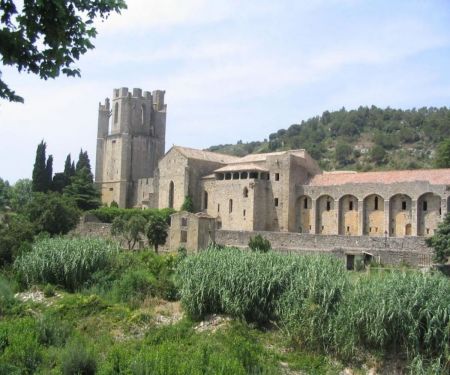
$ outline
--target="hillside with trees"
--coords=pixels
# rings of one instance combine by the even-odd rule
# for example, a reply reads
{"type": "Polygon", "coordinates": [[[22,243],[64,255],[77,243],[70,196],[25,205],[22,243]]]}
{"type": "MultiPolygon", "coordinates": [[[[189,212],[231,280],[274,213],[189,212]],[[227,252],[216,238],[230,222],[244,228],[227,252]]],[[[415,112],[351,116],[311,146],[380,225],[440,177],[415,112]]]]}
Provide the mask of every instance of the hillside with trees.
{"type": "MultiPolygon", "coordinates": [[[[342,109],[334,112],[324,111],[322,115],[311,118],[298,124],[294,124],[269,135],[268,139],[253,142],[222,145],[212,146],[207,150],[240,156],[250,154],[304,148],[318,161],[324,170],[349,169],[363,171],[386,169],[408,169],[427,168],[444,165],[436,161],[436,150],[445,139],[450,138],[450,111],[447,107],[437,108],[433,107],[407,110],[389,108],[384,109],[373,106],[350,110],[342,109]]],[[[440,149],[444,152],[447,148],[441,145],[440,149]]]]}

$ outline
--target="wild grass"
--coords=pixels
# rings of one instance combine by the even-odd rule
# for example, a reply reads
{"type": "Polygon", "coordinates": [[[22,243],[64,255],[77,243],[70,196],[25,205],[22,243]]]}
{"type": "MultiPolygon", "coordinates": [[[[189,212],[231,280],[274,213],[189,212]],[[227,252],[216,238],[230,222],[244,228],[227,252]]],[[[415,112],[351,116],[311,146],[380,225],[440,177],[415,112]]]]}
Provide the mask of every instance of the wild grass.
{"type": "Polygon", "coordinates": [[[15,261],[14,268],[20,281],[28,286],[41,283],[45,284],[48,283],[60,286],[70,291],[79,290],[85,282],[89,280],[94,272],[104,269],[109,267],[119,250],[117,244],[100,239],[88,238],[76,238],[72,239],[64,238],[50,238],[40,240],[34,243],[32,251],[21,256],[15,261]]]}
{"type": "Polygon", "coordinates": [[[183,260],[178,272],[181,300],[188,314],[197,320],[210,313],[226,313],[250,322],[262,324],[273,321],[285,330],[294,342],[305,348],[334,354],[347,361],[369,352],[394,354],[407,359],[416,366],[428,363],[432,366],[440,366],[442,370],[448,366],[450,313],[450,284],[448,279],[438,274],[401,271],[393,271],[384,274],[366,275],[355,278],[345,270],[342,261],[325,256],[288,256],[271,253],[264,254],[232,249],[215,250],[211,249],[183,260]]]}

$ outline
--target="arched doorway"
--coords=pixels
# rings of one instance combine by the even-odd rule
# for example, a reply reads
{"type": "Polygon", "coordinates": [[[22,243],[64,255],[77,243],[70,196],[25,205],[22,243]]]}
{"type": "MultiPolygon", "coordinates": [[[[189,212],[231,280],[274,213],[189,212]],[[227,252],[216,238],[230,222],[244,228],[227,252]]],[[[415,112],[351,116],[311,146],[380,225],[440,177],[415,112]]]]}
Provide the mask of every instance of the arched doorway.
{"type": "Polygon", "coordinates": [[[383,236],[385,231],[384,199],[379,195],[373,194],[366,197],[363,202],[363,213],[364,217],[363,224],[363,234],[370,236],[383,236]]]}
{"type": "Polygon", "coordinates": [[[339,235],[358,235],[359,229],[359,219],[358,204],[358,200],[355,196],[351,195],[345,195],[339,199],[339,235]]]}
{"type": "Polygon", "coordinates": [[[169,189],[168,206],[170,208],[174,208],[174,184],[172,180],[169,184],[169,189]]]}
{"type": "Polygon", "coordinates": [[[302,196],[297,199],[296,204],[295,213],[296,211],[296,230],[300,233],[312,233],[312,212],[313,214],[312,199],[307,196],[302,196]]]}
{"type": "Polygon", "coordinates": [[[408,224],[412,225],[412,200],[408,195],[404,194],[397,194],[390,198],[389,204],[390,206],[390,222],[389,235],[395,237],[402,237],[406,235],[406,231],[411,227],[406,228],[408,224]]]}

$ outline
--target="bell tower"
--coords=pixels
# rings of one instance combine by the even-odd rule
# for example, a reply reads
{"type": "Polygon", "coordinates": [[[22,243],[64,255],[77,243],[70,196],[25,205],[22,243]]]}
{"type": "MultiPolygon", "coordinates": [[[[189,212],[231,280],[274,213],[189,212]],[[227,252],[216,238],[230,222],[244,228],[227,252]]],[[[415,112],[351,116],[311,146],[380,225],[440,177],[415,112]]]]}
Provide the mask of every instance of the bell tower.
{"type": "Polygon", "coordinates": [[[152,93],[135,88],[130,93],[128,88],[113,89],[112,100],[106,99],[104,104],[99,103],[97,147],[95,180],[101,190],[102,202],[108,204],[114,201],[121,207],[133,207],[137,202],[136,192],[139,178],[153,178],[159,161],[164,156],[165,146],[166,116],[166,105],[164,101],[165,91],[157,90],[152,93]]]}

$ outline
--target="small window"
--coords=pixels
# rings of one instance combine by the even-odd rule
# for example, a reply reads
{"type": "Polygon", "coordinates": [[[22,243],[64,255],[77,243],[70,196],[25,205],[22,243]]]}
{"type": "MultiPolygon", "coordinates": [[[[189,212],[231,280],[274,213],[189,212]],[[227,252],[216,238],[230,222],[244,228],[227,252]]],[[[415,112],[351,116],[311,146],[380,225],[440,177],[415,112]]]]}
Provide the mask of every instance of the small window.
{"type": "Polygon", "coordinates": [[[231,180],[231,173],[226,173],[225,176],[225,180],[231,180]]]}
{"type": "Polygon", "coordinates": [[[118,122],[119,112],[119,105],[116,101],[114,108],[114,123],[117,123],[118,122]]]}
{"type": "Polygon", "coordinates": [[[217,207],[217,211],[219,214],[220,210],[220,204],[218,204],[217,207]]]}
{"type": "Polygon", "coordinates": [[[352,211],[353,209],[353,201],[350,201],[349,204],[349,210],[352,211]]]}
{"type": "Polygon", "coordinates": [[[248,188],[246,187],[244,187],[243,192],[243,197],[246,198],[248,197],[248,188]]]}
{"type": "Polygon", "coordinates": [[[372,227],[369,227],[369,232],[372,232],[372,227]]]}
{"type": "Polygon", "coordinates": [[[116,144],[116,140],[113,140],[112,143],[113,145],[116,144]]]}
{"type": "Polygon", "coordinates": [[[275,173],[275,178],[274,176],[275,181],[279,181],[280,176],[279,173],[275,173]]]}
{"type": "Polygon", "coordinates": [[[242,172],[241,175],[241,177],[239,178],[243,179],[247,179],[248,177],[248,173],[246,172],[242,172]]]}
{"type": "Polygon", "coordinates": [[[239,179],[239,173],[238,172],[234,172],[233,175],[233,179],[239,179]]]}
{"type": "Polygon", "coordinates": [[[407,201],[402,201],[402,210],[406,210],[407,205],[406,202],[407,201]]]}
{"type": "Polygon", "coordinates": [[[222,225],[222,222],[221,221],[217,221],[216,223],[216,227],[218,230],[221,229],[222,225]]]}
{"type": "Polygon", "coordinates": [[[279,201],[277,197],[276,199],[275,197],[274,202],[275,207],[278,207],[279,201]]]}
{"type": "Polygon", "coordinates": [[[439,215],[442,215],[442,210],[443,209],[439,208],[439,215]]]}
{"type": "Polygon", "coordinates": [[[309,230],[313,229],[312,228],[311,224],[310,226],[309,224],[309,230]]]}
{"type": "Polygon", "coordinates": [[[258,173],[256,172],[250,172],[249,177],[251,179],[257,179],[258,177],[258,173]]]}
{"type": "Polygon", "coordinates": [[[322,232],[324,230],[324,226],[322,224],[321,228],[322,232]]]}
{"type": "Polygon", "coordinates": [[[374,202],[374,210],[378,210],[378,197],[375,197],[374,202]]]}
{"type": "Polygon", "coordinates": [[[181,226],[187,226],[188,224],[188,219],[184,217],[182,218],[181,219],[181,226]]]}
{"type": "Polygon", "coordinates": [[[308,207],[308,203],[307,205],[308,201],[307,198],[304,198],[304,209],[307,209],[308,207]]]}
{"type": "Polygon", "coordinates": [[[204,197],[203,206],[205,207],[202,207],[206,210],[208,207],[208,194],[205,190],[204,193],[204,197]]]}
{"type": "Polygon", "coordinates": [[[423,211],[427,211],[427,201],[423,201],[423,211]]]}
{"type": "Polygon", "coordinates": [[[375,232],[378,232],[378,227],[376,227],[375,230],[375,232]]]}
{"type": "Polygon", "coordinates": [[[331,210],[331,203],[332,202],[328,201],[326,203],[326,210],[329,211],[331,210]]]}
{"type": "Polygon", "coordinates": [[[233,209],[233,201],[231,198],[229,201],[229,213],[232,213],[233,209]]]}
{"type": "Polygon", "coordinates": [[[247,216],[246,215],[246,211],[244,208],[243,213],[243,217],[247,216]]]}
{"type": "Polygon", "coordinates": [[[183,231],[185,230],[181,231],[180,242],[186,243],[187,241],[187,231],[183,231]]]}
{"type": "Polygon", "coordinates": [[[113,191],[114,189],[113,188],[109,188],[109,191],[113,191]]]}
{"type": "Polygon", "coordinates": [[[347,232],[350,232],[350,228],[351,227],[347,226],[347,232]]]}
{"type": "Polygon", "coordinates": [[[430,233],[430,229],[428,228],[426,228],[427,235],[428,234],[430,233]]]}

